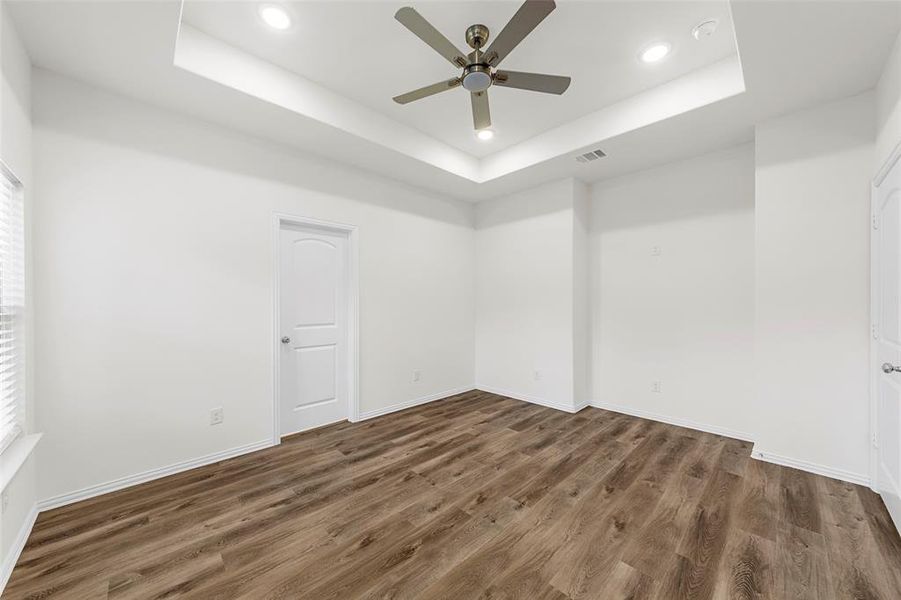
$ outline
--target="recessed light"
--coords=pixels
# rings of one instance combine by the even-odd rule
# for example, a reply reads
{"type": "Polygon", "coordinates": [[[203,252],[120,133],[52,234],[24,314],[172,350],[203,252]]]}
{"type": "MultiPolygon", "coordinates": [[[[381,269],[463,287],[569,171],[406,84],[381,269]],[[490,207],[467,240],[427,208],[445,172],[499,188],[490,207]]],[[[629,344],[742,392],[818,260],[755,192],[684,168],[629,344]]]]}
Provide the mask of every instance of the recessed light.
{"type": "Polygon", "coordinates": [[[656,43],[647,47],[641,52],[640,57],[643,62],[650,63],[656,62],[662,59],[669,54],[671,48],[669,44],[665,43],[656,43]]]}
{"type": "Polygon", "coordinates": [[[477,136],[479,140],[486,141],[493,139],[494,135],[494,131],[490,129],[482,129],[477,131],[477,136]]]}
{"type": "Polygon", "coordinates": [[[260,16],[265,23],[274,29],[285,30],[291,26],[291,18],[287,11],[282,7],[275,5],[262,5],[259,10],[260,16]]]}
{"type": "Polygon", "coordinates": [[[694,39],[701,41],[713,35],[718,27],[718,20],[712,19],[703,22],[694,27],[691,32],[694,39]]]}

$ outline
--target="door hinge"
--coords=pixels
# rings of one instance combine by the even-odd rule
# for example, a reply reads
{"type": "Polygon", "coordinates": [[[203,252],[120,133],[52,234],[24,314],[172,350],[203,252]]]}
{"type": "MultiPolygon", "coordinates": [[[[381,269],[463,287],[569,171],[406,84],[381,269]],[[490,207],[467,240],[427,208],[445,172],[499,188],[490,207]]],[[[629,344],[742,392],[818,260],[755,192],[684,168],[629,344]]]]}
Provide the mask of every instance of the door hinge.
{"type": "Polygon", "coordinates": [[[872,337],[874,340],[878,340],[879,338],[878,328],[878,324],[874,323],[871,327],[871,333],[872,337]]]}
{"type": "Polygon", "coordinates": [[[872,229],[877,230],[879,225],[878,224],[878,217],[876,214],[872,214],[872,229]]]}
{"type": "Polygon", "coordinates": [[[874,433],[872,435],[872,445],[873,447],[878,449],[878,440],[877,435],[878,434],[874,433]]]}

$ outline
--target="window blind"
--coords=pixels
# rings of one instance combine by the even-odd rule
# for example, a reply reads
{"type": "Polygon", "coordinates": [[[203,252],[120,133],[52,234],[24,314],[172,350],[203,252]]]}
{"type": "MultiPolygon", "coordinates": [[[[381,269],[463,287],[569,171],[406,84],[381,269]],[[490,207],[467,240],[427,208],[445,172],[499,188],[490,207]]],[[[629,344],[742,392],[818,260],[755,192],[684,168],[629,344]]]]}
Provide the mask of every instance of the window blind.
{"type": "Polygon", "coordinates": [[[22,432],[24,420],[24,339],[24,228],[22,187],[19,181],[0,162],[0,453],[22,432]]]}

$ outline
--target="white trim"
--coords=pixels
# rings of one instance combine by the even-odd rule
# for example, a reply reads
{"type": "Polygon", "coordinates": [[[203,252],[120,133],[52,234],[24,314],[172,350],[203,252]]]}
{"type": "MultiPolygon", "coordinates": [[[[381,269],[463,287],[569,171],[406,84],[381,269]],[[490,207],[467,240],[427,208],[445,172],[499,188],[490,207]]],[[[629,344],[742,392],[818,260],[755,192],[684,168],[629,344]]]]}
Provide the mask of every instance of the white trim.
{"type": "Polygon", "coordinates": [[[891,170],[897,161],[901,160],[901,140],[899,140],[883,164],[879,169],[873,181],[873,186],[876,187],[880,186],[891,170]]]}
{"type": "Polygon", "coordinates": [[[1,493],[14,478],[21,466],[26,462],[43,435],[40,433],[18,437],[0,455],[0,491],[1,493]]]}
{"type": "Polygon", "coordinates": [[[385,407],[364,412],[359,414],[358,420],[362,421],[392,413],[440,400],[474,390],[473,386],[465,386],[449,390],[398,403],[385,407]]]}
{"type": "Polygon", "coordinates": [[[39,512],[38,505],[34,504],[25,519],[12,545],[4,558],[0,572],[0,593],[1,595],[23,550],[26,544],[36,520],[39,512]]]}
{"type": "Polygon", "coordinates": [[[358,228],[353,225],[327,221],[302,216],[273,212],[271,291],[273,311],[272,316],[272,445],[281,444],[281,430],[279,404],[280,333],[279,322],[280,313],[279,300],[279,238],[281,229],[284,224],[317,228],[346,235],[348,244],[347,286],[348,300],[348,319],[347,336],[349,365],[348,372],[348,421],[353,422],[360,421],[359,396],[359,263],[358,228]]]}
{"type": "Polygon", "coordinates": [[[675,417],[635,408],[593,400],[590,405],[594,407],[641,418],[648,419],[695,430],[745,441],[753,442],[752,436],[747,433],[719,426],[702,423],[679,417],[675,417]]]}
{"type": "Polygon", "coordinates": [[[527,395],[488,386],[478,384],[475,386],[477,390],[495,394],[530,403],[535,404],[570,413],[575,413],[589,405],[587,403],[576,406],[570,404],[527,395]]]}
{"type": "Polygon", "coordinates": [[[207,455],[197,458],[188,460],[117,479],[39,501],[38,506],[39,510],[43,512],[143,483],[196,468],[264,449],[272,446],[271,440],[267,439],[207,455]]]}
{"type": "Polygon", "coordinates": [[[869,238],[870,242],[870,308],[869,317],[870,323],[869,340],[868,405],[869,413],[868,417],[869,425],[867,445],[868,445],[868,462],[869,478],[873,487],[873,491],[878,493],[877,487],[878,477],[878,451],[876,441],[878,433],[877,412],[878,377],[877,366],[879,352],[877,335],[880,306],[879,288],[881,281],[879,269],[879,238],[881,234],[877,218],[877,184],[871,185],[869,238]]]}
{"type": "Polygon", "coordinates": [[[752,450],[751,456],[758,460],[805,471],[815,474],[851,483],[866,486],[870,486],[870,479],[867,475],[829,467],[820,464],[798,459],[783,456],[759,449],[756,443],[752,450]]]}
{"type": "MultiPolygon", "coordinates": [[[[625,406],[605,403],[598,401],[592,401],[589,406],[678,426],[745,441],[754,442],[750,434],[718,426],[700,423],[686,419],[661,414],[625,406]]],[[[756,442],[750,455],[756,459],[856,484],[870,486],[870,478],[866,475],[829,467],[815,463],[774,454],[767,451],[760,451],[756,442]]]]}
{"type": "Polygon", "coordinates": [[[342,418],[337,420],[326,423],[322,423],[313,425],[294,431],[282,434],[280,434],[282,438],[292,436],[317,429],[325,427],[346,421],[347,419],[342,418]]]}
{"type": "MultiPolygon", "coordinates": [[[[37,502],[38,509],[42,512],[150,481],[246,454],[274,446],[271,440],[267,439],[253,443],[214,453],[198,458],[185,461],[114,480],[50,498],[37,502]]],[[[473,386],[463,386],[360,414],[359,420],[364,420],[450,397],[474,390],[473,386]]]]}

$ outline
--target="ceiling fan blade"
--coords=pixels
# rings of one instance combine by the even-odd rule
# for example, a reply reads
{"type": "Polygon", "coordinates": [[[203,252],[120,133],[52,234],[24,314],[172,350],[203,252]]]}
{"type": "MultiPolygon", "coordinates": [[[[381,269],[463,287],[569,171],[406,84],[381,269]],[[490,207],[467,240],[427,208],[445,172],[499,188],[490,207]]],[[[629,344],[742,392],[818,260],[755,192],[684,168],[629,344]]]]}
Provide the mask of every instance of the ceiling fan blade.
{"type": "Polygon", "coordinates": [[[451,42],[412,7],[403,7],[396,12],[395,18],[423,41],[456,66],[461,68],[466,66],[467,62],[465,55],[458,50],[451,42]]]}
{"type": "Polygon", "coordinates": [[[560,95],[565,92],[569,86],[571,81],[570,77],[525,72],[507,71],[500,70],[496,72],[494,79],[494,84],[501,86],[560,95]]]}
{"type": "Polygon", "coordinates": [[[485,129],[491,126],[491,122],[487,90],[479,92],[471,92],[471,97],[473,117],[474,127],[476,130],[485,129]]]}
{"type": "Polygon", "coordinates": [[[492,66],[496,66],[530,33],[536,28],[546,16],[556,8],[554,0],[526,0],[507,24],[485,51],[487,62],[492,66]]]}
{"type": "Polygon", "coordinates": [[[394,97],[393,100],[399,104],[405,104],[417,100],[448,90],[461,86],[461,78],[455,78],[446,81],[440,82],[394,97]]]}

